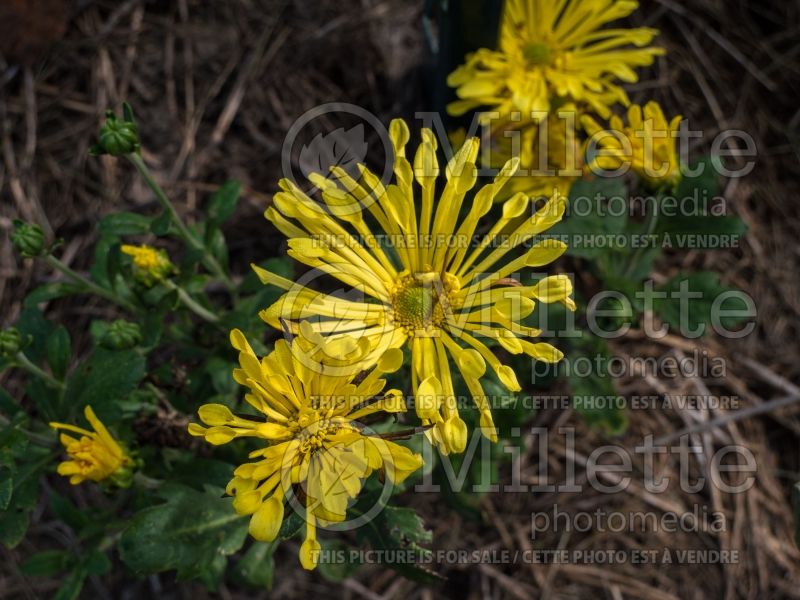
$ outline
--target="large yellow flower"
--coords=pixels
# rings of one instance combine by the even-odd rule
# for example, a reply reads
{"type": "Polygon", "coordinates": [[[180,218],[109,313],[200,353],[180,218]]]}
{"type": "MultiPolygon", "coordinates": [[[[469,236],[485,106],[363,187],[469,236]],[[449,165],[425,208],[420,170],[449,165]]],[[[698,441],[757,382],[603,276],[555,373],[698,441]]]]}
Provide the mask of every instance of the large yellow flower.
{"type": "MultiPolygon", "coordinates": [[[[234,370],[234,380],[250,389],[244,399],[266,418],[253,419],[236,416],[223,404],[207,404],[200,407],[198,416],[209,428],[194,423],[189,426],[190,433],[216,445],[227,443],[235,438],[249,436],[264,440],[265,446],[250,453],[250,458],[260,459],[238,466],[226,491],[235,497],[233,505],[238,514],[251,515],[249,529],[251,536],[263,542],[276,539],[283,519],[285,500],[304,496],[306,536],[300,551],[301,564],[308,570],[316,566],[320,549],[316,536],[316,526],[344,522],[349,501],[357,496],[366,477],[375,470],[381,469],[392,483],[399,483],[422,465],[422,458],[405,447],[374,435],[367,435],[358,420],[380,412],[391,413],[406,410],[402,395],[397,389],[382,393],[385,383],[380,374],[396,371],[402,364],[402,352],[397,350],[386,353],[371,372],[357,381],[338,375],[335,367],[309,368],[307,364],[295,359],[295,355],[312,356],[323,341],[305,325],[290,346],[285,340],[278,340],[272,353],[260,361],[240,330],[231,331],[231,342],[238,351],[241,368],[234,370]]],[[[357,353],[348,359],[357,361],[365,345],[354,340],[351,346],[357,353]]]]}
{"type": "Polygon", "coordinates": [[[57,430],[64,430],[78,434],[81,438],[76,438],[64,433],[60,433],[60,440],[69,455],[69,459],[59,464],[57,470],[59,474],[68,477],[71,484],[76,485],[88,479],[97,482],[110,478],[119,485],[126,485],[131,473],[130,468],[133,464],[132,460],[100,420],[96,416],[91,406],[87,405],[84,410],[84,415],[94,431],[68,424],[52,422],[48,425],[57,430]]]}
{"type": "Polygon", "coordinates": [[[674,117],[668,122],[659,103],[650,100],[643,108],[638,105],[632,105],[627,111],[628,125],[624,125],[622,119],[615,115],[610,120],[608,129],[603,129],[595,120],[588,116],[583,116],[582,123],[586,132],[591,136],[590,141],[599,147],[597,154],[589,163],[589,168],[613,171],[632,168],[645,183],[653,189],[672,188],[681,180],[680,162],[676,147],[679,128],[682,119],[680,115],[674,117]]]}
{"type": "Polygon", "coordinates": [[[336,278],[360,298],[324,294],[254,266],[262,281],[288,291],[260,316],[270,324],[296,333],[299,320],[308,319],[310,329],[324,336],[333,359],[346,350],[343,340],[366,340],[369,350],[364,363],[375,363],[387,350],[407,346],[411,352],[411,384],[415,394],[416,415],[431,428],[425,433],[444,452],[462,452],[467,442],[467,427],[459,415],[451,369],[457,367],[479,409],[481,431],[492,440],[497,440],[489,402],[480,382],[488,365],[509,391],[521,390],[513,368],[502,363],[486,343],[495,344],[513,354],[526,354],[549,363],[560,360],[563,354],[548,343],[535,343],[528,340],[542,332],[519,322],[533,312],[536,302],[562,302],[574,310],[571,280],[565,275],[547,276],[534,285],[522,285],[512,276],[526,267],[541,267],[557,259],[567,248],[560,240],[543,239],[529,247],[535,238],[563,217],[566,198],[553,196],[537,211],[527,194],[516,194],[502,204],[502,214],[478,236],[476,228],[492,207],[494,198],[516,173],[520,160],[509,160],[491,184],[484,185],[468,203],[464,200],[478,179],[475,163],[480,144],[476,138],[469,139],[447,164],[444,184],[434,207],[439,167],[436,157],[437,138],[426,128],[411,165],[404,151],[410,135],[404,120],[394,120],[389,128],[394,150],[395,183],[385,187],[373,173],[361,165],[359,182],[338,167],[332,169],[336,182],[317,176],[312,179],[322,189],[323,206],[286,179],[264,215],[289,237],[289,256],[336,278]],[[367,223],[377,222],[376,236],[367,223]],[[524,252],[512,252],[525,244],[524,252]]]}
{"type": "Polygon", "coordinates": [[[523,121],[530,119],[532,111],[546,111],[568,100],[585,103],[595,112],[605,118],[610,114],[609,106],[617,102],[628,103],[626,92],[614,81],[635,82],[637,77],[634,67],[650,65],[656,55],[663,54],[663,49],[647,46],[659,32],[650,28],[602,28],[605,24],[628,15],[637,8],[638,3],[630,0],[507,0],[500,29],[499,50],[481,49],[467,56],[466,63],[448,76],[448,85],[455,88],[459,100],[448,105],[448,112],[453,115],[460,115],[480,106],[492,107],[504,119],[519,110],[523,121]]]}

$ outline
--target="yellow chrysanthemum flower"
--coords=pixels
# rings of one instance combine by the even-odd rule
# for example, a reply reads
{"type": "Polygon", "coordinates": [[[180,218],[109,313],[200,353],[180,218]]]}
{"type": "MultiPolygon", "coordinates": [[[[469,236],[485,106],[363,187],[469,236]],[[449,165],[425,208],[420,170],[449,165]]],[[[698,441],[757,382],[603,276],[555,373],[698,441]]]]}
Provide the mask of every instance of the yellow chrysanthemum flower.
{"type": "Polygon", "coordinates": [[[677,148],[677,137],[682,117],[678,115],[667,121],[659,104],[651,100],[643,107],[634,104],[627,111],[628,125],[624,125],[622,119],[615,115],[610,120],[608,129],[603,129],[595,120],[588,116],[583,116],[582,123],[585,130],[600,149],[589,165],[590,169],[599,169],[613,171],[628,167],[632,168],[647,185],[654,189],[672,188],[681,180],[680,163],[677,148]]]}
{"type": "Polygon", "coordinates": [[[647,46],[659,32],[650,28],[601,28],[608,23],[627,16],[638,7],[638,2],[627,0],[506,0],[500,31],[498,50],[481,49],[467,56],[466,63],[449,75],[447,83],[454,88],[459,99],[448,106],[448,113],[458,116],[482,105],[499,111],[501,119],[519,111],[523,120],[530,120],[532,111],[546,111],[566,101],[585,103],[595,112],[605,118],[610,114],[609,106],[617,102],[628,103],[626,92],[614,81],[635,82],[637,77],[634,67],[649,66],[657,55],[663,54],[663,49],[647,46]]]}
{"type": "Polygon", "coordinates": [[[165,251],[162,249],[157,249],[147,245],[134,246],[125,244],[121,246],[121,251],[125,254],[132,257],[133,269],[133,273],[136,280],[145,285],[150,286],[174,272],[175,268],[165,251]]]}
{"type": "MultiPolygon", "coordinates": [[[[238,437],[256,437],[266,442],[266,446],[249,454],[259,460],[238,466],[226,491],[235,497],[233,505],[238,514],[251,515],[248,532],[259,541],[272,541],[277,537],[284,515],[284,503],[299,488],[296,495],[305,497],[306,536],[299,553],[303,568],[314,569],[321,548],[316,536],[317,524],[324,526],[344,521],[349,501],[357,496],[366,477],[376,470],[382,470],[391,482],[399,483],[422,465],[422,458],[405,447],[377,436],[367,435],[358,421],[371,414],[404,412],[405,404],[400,390],[382,392],[386,382],[381,375],[398,369],[402,364],[402,352],[398,350],[387,352],[372,371],[358,380],[336,374],[336,367],[309,368],[305,362],[296,360],[296,355],[311,356],[322,340],[304,324],[301,334],[294,339],[291,346],[284,340],[276,341],[274,351],[260,361],[240,330],[231,331],[231,342],[238,351],[241,368],[234,370],[234,380],[250,389],[245,401],[267,418],[257,420],[235,416],[225,405],[207,404],[200,407],[198,416],[209,428],[194,423],[188,427],[191,435],[204,437],[210,444],[224,444],[238,437]]],[[[358,361],[360,352],[366,350],[364,343],[351,340],[356,354],[349,359],[358,361]]]]}
{"type": "Polygon", "coordinates": [[[50,427],[75,433],[81,436],[77,439],[65,433],[60,433],[60,440],[69,455],[69,459],[59,464],[57,470],[59,474],[68,477],[71,484],[76,485],[88,480],[99,482],[110,478],[118,485],[124,486],[129,482],[133,461],[104,425],[96,416],[91,406],[87,405],[84,410],[85,417],[95,431],[91,431],[69,424],[50,422],[50,427]]]}
{"type": "Polygon", "coordinates": [[[500,166],[517,153],[520,158],[520,173],[513,177],[495,200],[501,202],[519,191],[534,198],[549,197],[556,194],[568,196],[572,185],[582,174],[582,166],[581,145],[576,136],[577,113],[574,105],[567,105],[557,112],[550,112],[545,119],[538,120],[517,130],[512,127],[500,128],[490,133],[491,166],[500,166]]]}
{"type": "Polygon", "coordinates": [[[534,343],[524,338],[538,337],[541,331],[521,324],[538,302],[562,302],[574,310],[571,281],[565,274],[546,277],[534,285],[524,286],[510,276],[527,267],[542,267],[559,257],[567,248],[560,240],[542,239],[512,260],[504,261],[508,254],[539,235],[563,217],[566,198],[555,195],[537,211],[527,194],[516,194],[502,204],[502,214],[476,244],[472,244],[479,222],[491,209],[495,197],[515,174],[520,160],[509,160],[491,184],[481,187],[467,206],[461,207],[477,179],[476,159],[480,142],[470,138],[446,165],[444,186],[434,207],[439,167],[436,157],[437,140],[431,131],[425,128],[412,165],[404,153],[410,134],[404,120],[394,120],[390,126],[396,183],[385,187],[363,164],[358,182],[337,166],[331,170],[336,182],[317,176],[311,178],[322,191],[323,207],[286,179],[264,215],[289,238],[289,256],[334,277],[366,298],[359,301],[321,293],[255,266],[261,280],[288,291],[260,316],[273,326],[297,332],[299,320],[315,318],[306,326],[326,337],[330,357],[340,355],[338,341],[349,339],[367,340],[369,353],[364,360],[373,364],[390,348],[410,347],[415,410],[422,423],[434,426],[426,432],[443,452],[462,452],[467,442],[467,427],[459,415],[450,368],[458,368],[479,409],[481,430],[491,440],[497,440],[489,403],[480,382],[488,365],[511,392],[521,389],[512,367],[503,364],[483,340],[490,340],[514,355],[524,353],[541,360],[555,363],[563,354],[548,343],[534,343]],[[368,218],[376,222],[382,237],[388,237],[394,247],[383,250],[368,224],[368,218]]]}

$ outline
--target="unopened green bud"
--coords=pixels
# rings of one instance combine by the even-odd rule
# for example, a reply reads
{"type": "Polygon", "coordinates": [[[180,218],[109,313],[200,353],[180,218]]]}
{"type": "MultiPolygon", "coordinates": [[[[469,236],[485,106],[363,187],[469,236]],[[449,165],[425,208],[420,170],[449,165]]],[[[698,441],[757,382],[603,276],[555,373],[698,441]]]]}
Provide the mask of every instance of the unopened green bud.
{"type": "Polygon", "coordinates": [[[116,320],[110,324],[108,329],[101,339],[100,344],[104,347],[116,350],[123,350],[133,348],[142,341],[142,334],[138,324],[122,320],[116,320]]]}
{"type": "Polygon", "coordinates": [[[45,252],[45,242],[44,233],[41,227],[35,224],[29,224],[19,220],[14,220],[14,231],[11,233],[10,238],[14,247],[22,256],[29,257],[35,257],[42,256],[45,252]]]}
{"type": "Polygon", "coordinates": [[[17,329],[13,327],[0,332],[0,356],[6,358],[12,358],[21,350],[23,343],[23,337],[17,329]]]}
{"type": "Polygon", "coordinates": [[[120,120],[110,109],[106,114],[106,121],[99,133],[99,143],[90,149],[90,153],[94,155],[107,154],[117,156],[133,153],[138,153],[140,149],[140,142],[137,125],[134,120],[132,111],[129,105],[124,104],[124,116],[120,120]]]}
{"type": "Polygon", "coordinates": [[[133,477],[135,473],[135,465],[125,463],[113,473],[110,478],[110,482],[114,486],[125,489],[130,487],[133,481],[133,477]]]}

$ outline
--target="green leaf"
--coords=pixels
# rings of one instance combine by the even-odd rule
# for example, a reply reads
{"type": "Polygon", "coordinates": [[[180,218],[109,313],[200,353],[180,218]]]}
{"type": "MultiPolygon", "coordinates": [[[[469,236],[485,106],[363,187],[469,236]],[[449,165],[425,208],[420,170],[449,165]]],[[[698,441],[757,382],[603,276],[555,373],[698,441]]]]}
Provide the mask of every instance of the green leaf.
{"type": "Polygon", "coordinates": [[[722,284],[717,273],[711,272],[697,272],[691,274],[681,273],[657,288],[655,291],[667,295],[663,298],[655,296],[653,300],[653,307],[660,317],[673,328],[680,331],[685,337],[696,338],[707,332],[709,325],[719,325],[729,330],[756,315],[746,295],[740,291],[722,284]],[[720,311],[730,312],[736,310],[739,314],[724,314],[720,311]]]}
{"type": "Polygon", "coordinates": [[[59,494],[52,489],[49,494],[49,504],[51,509],[56,516],[70,527],[79,535],[81,531],[90,521],[90,517],[83,511],[79,509],[67,498],[59,494]]]}
{"type": "Polygon", "coordinates": [[[221,230],[212,228],[210,228],[207,236],[206,237],[206,245],[211,254],[213,255],[222,266],[227,268],[228,262],[228,249],[224,235],[221,230]]]}
{"type": "Polygon", "coordinates": [[[77,293],[83,290],[81,286],[60,282],[47,284],[37,287],[27,294],[24,303],[24,307],[36,307],[38,304],[77,293]]]}
{"type": "Polygon", "coordinates": [[[210,198],[208,208],[209,222],[218,226],[232,216],[236,208],[239,199],[241,187],[240,182],[233,180],[229,180],[220,187],[210,198]]]}
{"type": "Polygon", "coordinates": [[[700,173],[692,177],[683,177],[675,189],[675,197],[679,200],[686,198],[696,197],[700,199],[710,199],[717,195],[720,191],[718,169],[714,163],[720,160],[707,156],[691,164],[691,170],[700,170],[700,173]]]}
{"type": "Polygon", "coordinates": [[[567,253],[578,257],[592,259],[610,252],[614,245],[607,240],[624,232],[627,221],[628,192],[624,182],[617,178],[599,178],[590,180],[578,180],[570,189],[569,213],[546,233],[558,236],[568,244],[567,253]]]}
{"type": "Polygon", "coordinates": [[[6,510],[10,503],[13,491],[13,477],[11,471],[8,469],[3,469],[0,473],[0,510],[6,510]]]}
{"type": "Polygon", "coordinates": [[[173,227],[170,215],[166,211],[152,221],[150,229],[153,234],[160,237],[167,235],[173,227]]]}
{"type": "Polygon", "coordinates": [[[69,333],[63,326],[59,326],[48,336],[47,343],[47,361],[55,377],[59,379],[63,378],[67,370],[71,356],[71,345],[69,333]]]}
{"type": "Polygon", "coordinates": [[[105,552],[98,550],[94,550],[84,562],[85,569],[88,575],[92,575],[101,576],[107,574],[111,569],[112,565],[109,558],[105,552]]]}
{"type": "Polygon", "coordinates": [[[115,401],[122,399],[135,389],[145,374],[145,358],[133,350],[116,351],[97,348],[91,354],[88,359],[77,368],[68,379],[64,405],[72,415],[89,403],[102,420],[115,417],[117,413],[115,401]]]}
{"type": "Polygon", "coordinates": [[[62,550],[46,550],[33,555],[23,562],[20,566],[21,572],[28,576],[51,577],[67,569],[73,561],[73,554],[62,550]]]}
{"type": "MultiPolygon", "coordinates": [[[[578,374],[574,368],[569,372],[568,379],[573,394],[572,402],[575,409],[591,427],[601,427],[608,435],[617,435],[623,433],[627,428],[628,421],[625,406],[617,394],[610,376],[604,371],[598,372],[593,368],[589,374],[578,374]]],[[[576,339],[572,349],[567,355],[567,360],[580,364],[581,359],[585,357],[589,359],[588,363],[592,365],[608,365],[611,355],[604,339],[586,336],[576,339]],[[599,356],[606,360],[598,360],[599,356]]]]}
{"type": "Polygon", "coordinates": [[[81,568],[78,568],[70,573],[70,575],[61,587],[52,598],[52,600],[77,600],[80,596],[81,591],[83,587],[86,575],[85,571],[81,568]]]}
{"type": "Polygon", "coordinates": [[[130,236],[143,235],[149,232],[152,219],[141,214],[129,212],[120,212],[104,216],[99,222],[98,229],[101,235],[108,236],[130,236]]]}
{"type": "Polygon", "coordinates": [[[432,583],[442,580],[440,576],[425,566],[426,559],[430,557],[430,550],[419,546],[419,543],[427,543],[431,541],[432,535],[430,531],[426,530],[421,519],[413,509],[389,506],[385,506],[381,512],[377,515],[360,530],[360,534],[367,538],[373,550],[386,551],[385,556],[390,559],[395,556],[401,556],[409,552],[417,553],[419,561],[388,561],[383,563],[409,579],[424,583],[432,583]]]}
{"type": "Polygon", "coordinates": [[[275,565],[274,554],[278,544],[277,540],[270,543],[254,542],[234,567],[233,574],[235,578],[249,585],[261,588],[272,589],[275,565]]]}
{"type": "Polygon", "coordinates": [[[338,539],[323,539],[319,539],[321,546],[321,556],[334,558],[331,560],[320,560],[318,567],[319,573],[326,579],[332,582],[339,583],[351,576],[360,568],[360,563],[354,562],[350,562],[349,557],[350,546],[342,540],[338,539]],[[345,560],[338,560],[342,558],[345,560]]]}
{"type": "Polygon", "coordinates": [[[731,216],[697,215],[680,215],[672,217],[663,218],[658,222],[657,231],[663,235],[663,247],[668,248],[697,249],[703,250],[736,247],[739,239],[747,230],[745,223],[739,218],[731,216]]]}
{"type": "Polygon", "coordinates": [[[305,525],[305,521],[303,517],[295,511],[291,511],[284,519],[278,534],[278,537],[285,540],[290,539],[297,535],[305,525]]]}
{"type": "Polygon", "coordinates": [[[29,512],[25,510],[9,510],[5,512],[0,512],[0,542],[10,549],[15,548],[24,537],[29,525],[29,512]]]}
{"type": "Polygon", "coordinates": [[[27,307],[22,312],[17,324],[17,327],[23,337],[30,336],[30,345],[26,346],[23,350],[27,357],[36,364],[42,363],[46,355],[46,343],[49,336],[55,327],[51,322],[47,320],[39,309],[34,307],[27,307]]]}
{"type": "Polygon", "coordinates": [[[167,485],[158,492],[168,499],[166,503],[145,509],[134,515],[119,541],[119,550],[122,561],[137,574],[148,574],[175,569],[179,579],[196,578],[213,567],[216,557],[231,555],[240,549],[247,535],[248,519],[235,513],[232,506],[232,499],[216,497],[178,485],[167,485]]]}
{"type": "MultiPolygon", "coordinates": [[[[0,386],[0,411],[4,412],[8,416],[15,416],[15,415],[23,412],[20,406],[4,388],[0,386]]],[[[0,448],[4,447],[0,440],[0,448]]],[[[2,439],[2,433],[0,433],[0,439],[2,439]]]]}

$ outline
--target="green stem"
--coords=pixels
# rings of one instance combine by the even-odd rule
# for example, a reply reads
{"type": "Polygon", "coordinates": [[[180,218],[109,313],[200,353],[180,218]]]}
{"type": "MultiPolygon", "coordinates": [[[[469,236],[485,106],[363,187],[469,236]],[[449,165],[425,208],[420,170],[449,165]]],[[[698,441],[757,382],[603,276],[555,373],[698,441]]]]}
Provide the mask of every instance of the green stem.
{"type": "Polygon", "coordinates": [[[228,290],[232,293],[236,291],[236,285],[226,273],[215,257],[210,254],[204,244],[186,225],[181,218],[176,209],[152,175],[140,155],[135,153],[131,153],[124,156],[133,164],[155,196],[178,230],[181,236],[193,249],[203,253],[203,262],[212,274],[220,279],[228,290]]]}
{"type": "Polygon", "coordinates": [[[128,301],[121,298],[115,293],[96,284],[86,277],[75,271],[58,259],[52,255],[48,255],[43,258],[46,263],[66,276],[75,283],[83,287],[90,292],[106,299],[131,312],[136,312],[136,307],[128,301]]]}
{"type": "Polygon", "coordinates": [[[15,356],[15,363],[20,367],[27,371],[31,374],[42,379],[51,387],[61,390],[64,388],[64,383],[58,380],[31,362],[22,352],[18,352],[15,356]]]}
{"type": "Polygon", "coordinates": [[[215,323],[219,321],[219,317],[206,309],[198,303],[183,289],[170,280],[165,279],[162,280],[162,284],[169,289],[177,292],[179,298],[186,307],[198,316],[211,323],[215,323]]]}
{"type": "Polygon", "coordinates": [[[155,489],[161,486],[163,481],[158,479],[152,478],[145,475],[140,472],[136,472],[133,476],[133,481],[137,484],[147,489],[155,489]]]}

